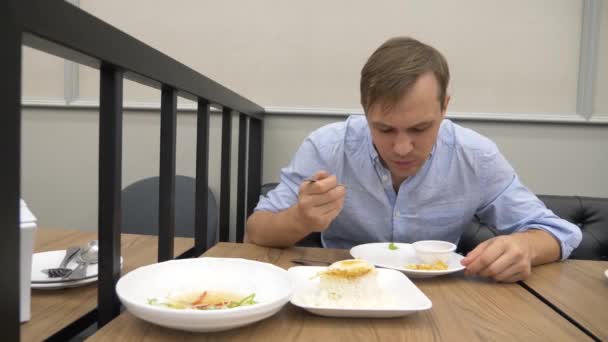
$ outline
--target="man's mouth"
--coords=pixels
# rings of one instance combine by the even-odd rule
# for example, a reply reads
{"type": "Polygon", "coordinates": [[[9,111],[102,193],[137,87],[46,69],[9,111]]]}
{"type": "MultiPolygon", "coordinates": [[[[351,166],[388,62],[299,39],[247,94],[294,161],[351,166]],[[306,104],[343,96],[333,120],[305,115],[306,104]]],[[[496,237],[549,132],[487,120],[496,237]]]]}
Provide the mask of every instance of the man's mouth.
{"type": "Polygon", "coordinates": [[[416,161],[417,160],[404,160],[398,161],[400,160],[395,160],[394,163],[395,164],[399,167],[402,168],[407,168],[412,166],[415,165],[416,161]]]}

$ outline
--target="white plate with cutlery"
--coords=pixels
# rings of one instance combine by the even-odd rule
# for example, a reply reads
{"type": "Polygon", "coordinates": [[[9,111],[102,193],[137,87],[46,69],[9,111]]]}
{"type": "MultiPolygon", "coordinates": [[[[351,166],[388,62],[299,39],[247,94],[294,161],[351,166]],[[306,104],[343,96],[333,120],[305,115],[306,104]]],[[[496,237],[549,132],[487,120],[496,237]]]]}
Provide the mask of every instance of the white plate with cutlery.
{"type": "MultiPolygon", "coordinates": [[[[77,279],[73,279],[51,278],[41,270],[57,267],[65,256],[66,252],[65,250],[57,250],[53,251],[35,253],[32,258],[31,281],[31,289],[58,289],[82,286],[97,281],[98,264],[90,264],[86,269],[86,274],[84,277],[77,279]]],[[[74,269],[79,265],[74,258],[67,264],[67,268],[74,269]]],[[[123,260],[121,256],[121,267],[123,260]]]]}
{"type": "Polygon", "coordinates": [[[463,256],[453,252],[450,253],[447,263],[447,269],[439,270],[434,270],[414,269],[408,268],[409,264],[418,264],[422,262],[417,255],[415,249],[412,244],[406,243],[369,243],[356,246],[350,249],[350,253],[354,258],[363,259],[379,267],[390,268],[403,272],[410,278],[426,278],[438,276],[461,271],[466,268],[461,263],[463,256]]]}

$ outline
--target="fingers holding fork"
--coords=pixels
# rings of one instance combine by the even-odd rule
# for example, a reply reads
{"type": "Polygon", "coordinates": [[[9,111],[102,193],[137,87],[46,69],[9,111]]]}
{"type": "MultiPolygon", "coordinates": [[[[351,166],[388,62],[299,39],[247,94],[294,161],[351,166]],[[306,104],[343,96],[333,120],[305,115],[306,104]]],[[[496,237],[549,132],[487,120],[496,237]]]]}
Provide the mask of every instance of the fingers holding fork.
{"type": "MultiPolygon", "coordinates": [[[[308,178],[305,178],[302,182],[303,185],[305,183],[310,184],[314,184],[318,182],[322,181],[328,178],[334,177],[335,178],[336,177],[332,175],[325,171],[318,171],[312,176],[308,178]]],[[[341,183],[337,183],[337,178],[336,181],[336,185],[332,187],[336,187],[340,186],[345,187],[345,185],[341,183]]]]}

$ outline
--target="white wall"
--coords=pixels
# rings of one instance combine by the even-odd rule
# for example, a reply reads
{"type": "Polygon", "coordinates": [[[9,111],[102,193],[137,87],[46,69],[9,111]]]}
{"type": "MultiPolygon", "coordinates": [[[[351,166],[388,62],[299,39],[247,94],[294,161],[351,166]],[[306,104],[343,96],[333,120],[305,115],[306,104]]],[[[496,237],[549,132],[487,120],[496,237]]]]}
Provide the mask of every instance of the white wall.
{"type": "MultiPolygon", "coordinates": [[[[171,3],[160,1],[99,1],[81,0],[80,5],[86,10],[251,99],[275,113],[265,118],[263,182],[277,181],[279,169],[288,163],[294,151],[309,132],[327,123],[345,119],[342,115],[297,115],[282,112],[360,112],[358,93],[358,72],[372,50],[389,36],[412,35],[433,44],[447,55],[453,75],[450,115],[457,118],[474,112],[480,120],[462,120],[458,122],[492,138],[518,171],[521,178],[535,193],[608,197],[608,124],[557,124],[551,121],[558,117],[576,118],[576,97],[581,27],[581,1],[566,0],[510,1],[390,1],[362,2],[313,0],[307,2],[264,0],[254,2],[193,0],[171,3]],[[540,119],[540,123],[492,121],[492,114],[540,119]]],[[[98,117],[96,109],[79,109],[75,104],[96,100],[99,92],[97,71],[80,66],[73,79],[65,71],[65,60],[24,48],[24,95],[22,183],[23,195],[38,217],[41,226],[92,230],[97,228],[97,161],[98,117]],[[65,95],[76,95],[75,101],[66,103],[65,95]]],[[[140,178],[158,175],[159,143],[159,119],[157,110],[137,111],[127,109],[124,120],[123,187],[140,178]]],[[[608,5],[604,2],[602,8],[597,78],[595,82],[594,118],[608,118],[608,38],[608,5]]],[[[196,119],[192,111],[182,111],[178,117],[177,174],[194,175],[196,119]]],[[[217,196],[219,191],[221,117],[215,114],[211,118],[210,186],[217,196]]],[[[125,82],[125,105],[137,103],[152,107],[158,104],[159,91],[125,82]]],[[[238,120],[233,121],[233,154],[235,158],[238,120]]],[[[233,173],[233,212],[236,181],[233,173]]]]}
{"type": "MultiPolygon", "coordinates": [[[[190,0],[178,2],[139,0],[122,1],[114,0],[102,1],[80,0],[82,8],[162,51],[170,52],[171,56],[265,106],[284,107],[359,108],[358,86],[360,70],[369,55],[387,38],[397,35],[411,35],[432,44],[445,54],[451,66],[454,96],[452,111],[464,112],[574,113],[576,104],[576,88],[582,1],[564,0],[475,0],[453,1],[385,0],[380,1],[322,0],[296,1],[272,0],[243,1],[235,0],[190,0]]],[[[96,74],[86,71],[81,74],[81,96],[88,99],[97,98],[96,74]]],[[[156,95],[148,90],[126,87],[130,100],[156,101],[156,95]]]]}

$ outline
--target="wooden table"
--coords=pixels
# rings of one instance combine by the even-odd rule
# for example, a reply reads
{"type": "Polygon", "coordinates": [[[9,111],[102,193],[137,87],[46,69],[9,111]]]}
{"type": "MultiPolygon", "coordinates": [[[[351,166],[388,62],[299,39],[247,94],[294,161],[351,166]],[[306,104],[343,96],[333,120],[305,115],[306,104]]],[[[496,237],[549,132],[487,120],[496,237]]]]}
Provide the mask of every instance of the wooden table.
{"type": "MultiPolygon", "coordinates": [[[[143,321],[126,312],[99,330],[90,340],[99,341],[128,340],[133,341],[166,341],[170,340],[191,341],[377,341],[390,341],[409,340],[413,341],[442,340],[480,341],[493,340],[566,340],[587,341],[589,337],[521,286],[517,284],[498,284],[474,278],[465,278],[461,274],[430,279],[414,281],[433,302],[433,309],[399,318],[375,319],[329,318],[314,315],[288,304],[275,315],[263,321],[245,327],[218,333],[191,333],[159,327],[143,321]]],[[[294,266],[289,260],[296,257],[332,261],[350,258],[347,250],[293,247],[288,249],[265,248],[247,244],[219,243],[203,255],[217,257],[238,257],[268,262],[286,268],[294,266]]]]}
{"type": "Polygon", "coordinates": [[[557,263],[540,266],[534,269],[532,276],[524,282],[531,289],[554,306],[558,310],[581,326],[600,340],[608,340],[608,281],[604,274],[608,267],[607,261],[567,260],[561,263],[557,263]]]}
{"type": "MultiPolygon", "coordinates": [[[[31,319],[21,325],[21,341],[41,341],[55,334],[93,310],[97,307],[97,281],[80,287],[58,290],[32,290],[31,299],[31,319]]],[[[123,258],[123,274],[143,265],[151,264],[157,262],[157,237],[153,236],[129,234],[122,234],[121,243],[121,254],[123,258]]],[[[36,232],[35,252],[39,252],[64,249],[70,246],[83,245],[92,240],[97,238],[97,232],[87,232],[74,230],[52,229],[39,228],[36,232]]],[[[175,238],[174,250],[177,255],[193,247],[193,238],[175,238]]]]}

